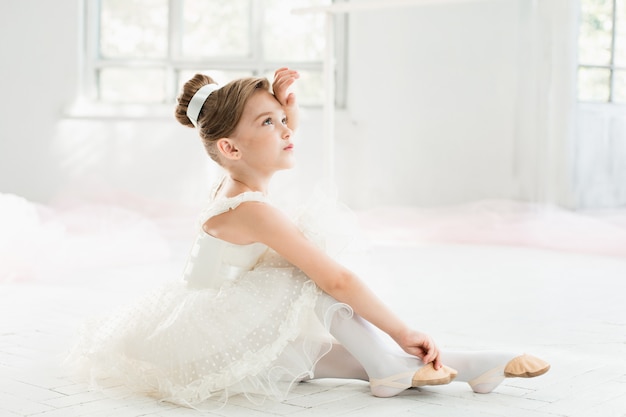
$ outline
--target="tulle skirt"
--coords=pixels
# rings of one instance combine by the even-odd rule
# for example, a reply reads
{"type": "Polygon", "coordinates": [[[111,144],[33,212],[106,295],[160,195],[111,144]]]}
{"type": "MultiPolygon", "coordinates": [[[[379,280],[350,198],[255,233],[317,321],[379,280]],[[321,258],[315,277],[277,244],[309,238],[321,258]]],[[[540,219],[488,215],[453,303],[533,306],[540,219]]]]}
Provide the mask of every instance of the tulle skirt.
{"type": "MultiPolygon", "coordinates": [[[[243,394],[255,403],[267,399],[284,400],[295,382],[313,377],[316,362],[330,351],[333,340],[327,328],[335,313],[352,315],[351,307],[341,303],[319,303],[316,315],[316,306],[322,290],[302,272],[270,249],[261,258],[254,268],[236,279],[224,282],[218,289],[189,287],[183,280],[161,286],[134,305],[115,314],[94,319],[86,323],[66,363],[97,387],[104,378],[108,385],[117,380],[134,392],[150,395],[165,401],[196,408],[204,408],[212,399],[223,405],[230,396],[243,394]]],[[[316,191],[306,206],[294,214],[294,221],[310,240],[333,257],[341,256],[355,239],[355,219],[350,211],[316,191]]]]}
{"type": "MultiPolygon", "coordinates": [[[[231,395],[244,394],[254,403],[269,398],[283,401],[294,383],[312,377],[316,363],[332,347],[332,337],[315,313],[315,305],[321,290],[300,271],[272,252],[268,253],[255,268],[236,280],[227,282],[219,289],[191,289],[183,280],[160,287],[136,304],[112,316],[102,317],[89,321],[80,333],[80,339],[68,357],[68,363],[81,375],[97,386],[102,379],[117,380],[134,392],[149,395],[168,402],[199,408],[209,399],[224,403],[231,395]]],[[[327,308],[327,317],[342,309],[351,314],[349,306],[339,303],[327,308]]]]}

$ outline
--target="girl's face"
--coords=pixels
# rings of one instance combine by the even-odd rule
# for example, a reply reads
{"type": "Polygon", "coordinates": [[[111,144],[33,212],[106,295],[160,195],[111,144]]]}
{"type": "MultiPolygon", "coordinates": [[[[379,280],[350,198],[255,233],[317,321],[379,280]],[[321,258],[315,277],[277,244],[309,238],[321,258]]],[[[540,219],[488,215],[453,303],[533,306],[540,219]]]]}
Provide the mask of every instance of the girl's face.
{"type": "Polygon", "coordinates": [[[288,128],[285,113],[281,105],[272,94],[265,90],[260,89],[251,96],[246,104],[241,118],[231,137],[241,154],[239,159],[253,169],[265,174],[270,174],[278,170],[290,168],[294,165],[293,146],[291,141],[292,131],[288,128]]]}

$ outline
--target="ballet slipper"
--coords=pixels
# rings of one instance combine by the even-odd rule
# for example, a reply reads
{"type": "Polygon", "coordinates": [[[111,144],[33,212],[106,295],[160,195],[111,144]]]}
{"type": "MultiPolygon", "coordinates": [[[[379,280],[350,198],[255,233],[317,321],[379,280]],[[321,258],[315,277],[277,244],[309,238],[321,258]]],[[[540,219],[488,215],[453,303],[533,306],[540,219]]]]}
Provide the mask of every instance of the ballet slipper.
{"type": "Polygon", "coordinates": [[[406,389],[413,387],[418,387],[434,385],[442,385],[450,383],[457,375],[457,371],[444,365],[439,370],[435,370],[433,364],[429,363],[415,372],[407,372],[390,376],[386,378],[378,379],[370,378],[370,387],[375,396],[391,396],[388,392],[395,392],[394,395],[406,389]],[[411,379],[411,385],[406,384],[398,381],[405,380],[410,377],[411,379]],[[387,394],[380,395],[381,392],[385,392],[387,394]]]}
{"type": "Polygon", "coordinates": [[[529,378],[539,376],[545,373],[550,369],[550,365],[546,362],[531,355],[525,354],[514,358],[505,365],[494,368],[467,382],[475,393],[488,393],[492,391],[506,378],[516,377],[529,378]]]}
{"type": "Polygon", "coordinates": [[[515,377],[530,378],[542,375],[550,369],[550,365],[546,362],[536,357],[526,354],[514,358],[509,362],[504,369],[504,375],[507,377],[515,377]]]}
{"type": "Polygon", "coordinates": [[[454,369],[444,365],[440,369],[436,370],[431,362],[414,373],[412,380],[412,387],[418,387],[430,385],[442,385],[449,384],[456,377],[458,372],[454,369]]]}

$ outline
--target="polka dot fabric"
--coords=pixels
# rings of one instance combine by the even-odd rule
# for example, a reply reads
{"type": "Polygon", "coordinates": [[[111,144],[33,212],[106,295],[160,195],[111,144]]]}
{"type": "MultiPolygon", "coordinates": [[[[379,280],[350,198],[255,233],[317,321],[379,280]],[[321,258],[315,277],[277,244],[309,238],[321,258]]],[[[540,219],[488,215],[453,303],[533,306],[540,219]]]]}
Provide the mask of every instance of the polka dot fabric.
{"type": "MultiPolygon", "coordinates": [[[[268,397],[281,400],[286,397],[293,383],[313,376],[314,365],[330,348],[332,337],[315,316],[314,309],[320,290],[305,274],[271,250],[259,244],[235,245],[213,238],[205,245],[206,235],[201,231],[201,239],[196,241],[189,263],[203,264],[197,268],[186,268],[185,278],[158,288],[134,305],[112,315],[91,320],[84,326],[77,344],[70,355],[69,362],[96,385],[104,378],[116,378],[131,389],[173,403],[199,408],[209,399],[225,402],[231,395],[244,394],[256,403],[268,397]],[[215,270],[212,276],[194,276],[215,270]],[[234,269],[227,259],[232,259],[237,265],[234,269]],[[223,256],[215,256],[216,253],[228,253],[223,256]],[[246,270],[240,265],[252,265],[246,270]]],[[[205,213],[204,219],[235,208],[244,201],[266,201],[261,193],[245,193],[233,198],[214,200],[205,213]]]]}

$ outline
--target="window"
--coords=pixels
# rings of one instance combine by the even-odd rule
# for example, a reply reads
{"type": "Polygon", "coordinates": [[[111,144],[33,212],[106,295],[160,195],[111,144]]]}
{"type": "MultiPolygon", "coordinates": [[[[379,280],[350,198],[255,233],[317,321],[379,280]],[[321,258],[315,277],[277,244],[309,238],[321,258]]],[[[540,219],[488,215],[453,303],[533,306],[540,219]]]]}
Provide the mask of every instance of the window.
{"type": "MultiPolygon", "coordinates": [[[[299,102],[303,105],[320,105],[324,96],[322,72],[325,43],[325,16],[321,14],[294,15],[290,12],[294,8],[331,4],[331,0],[85,0],[86,29],[84,95],[91,102],[134,105],[141,104],[161,104],[173,102],[184,82],[197,72],[206,73],[222,84],[241,76],[266,76],[271,80],[275,69],[284,65],[298,69],[302,75],[297,87],[299,102]]],[[[338,60],[338,72],[342,61],[338,60]]]]}
{"type": "Polygon", "coordinates": [[[617,103],[626,103],[626,0],[581,0],[581,12],[579,38],[578,98],[582,101],[617,103]]]}

